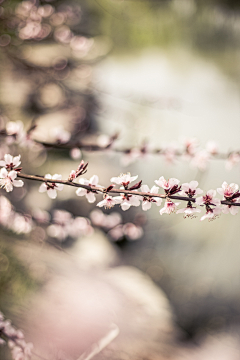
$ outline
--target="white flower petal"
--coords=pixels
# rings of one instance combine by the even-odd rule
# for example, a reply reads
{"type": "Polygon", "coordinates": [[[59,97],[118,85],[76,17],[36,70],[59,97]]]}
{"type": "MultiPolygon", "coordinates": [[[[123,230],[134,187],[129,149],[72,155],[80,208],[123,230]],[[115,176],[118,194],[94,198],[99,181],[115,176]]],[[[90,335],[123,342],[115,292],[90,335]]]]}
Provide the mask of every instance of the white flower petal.
{"type": "Polygon", "coordinates": [[[141,191],[144,192],[148,193],[149,191],[150,193],[150,190],[148,186],[149,185],[142,185],[141,187],[141,191]]]}
{"type": "Polygon", "coordinates": [[[44,183],[42,183],[39,189],[40,194],[41,193],[47,191],[47,185],[44,183]]]}
{"type": "Polygon", "coordinates": [[[151,192],[153,194],[157,194],[159,189],[160,188],[154,185],[151,189],[150,193],[151,192]]]}
{"type": "Polygon", "coordinates": [[[0,171],[0,178],[6,178],[8,176],[8,172],[6,168],[2,168],[0,171]]]}
{"type": "Polygon", "coordinates": [[[203,197],[200,197],[196,198],[196,204],[201,205],[205,204],[204,203],[204,201],[203,197]]]}
{"type": "Polygon", "coordinates": [[[82,188],[80,188],[76,190],[77,197],[78,196],[85,196],[87,194],[87,190],[82,188]]]}
{"type": "Polygon", "coordinates": [[[60,191],[62,191],[64,187],[64,184],[56,184],[56,189],[60,191]]]}
{"type": "Polygon", "coordinates": [[[236,215],[238,213],[239,209],[239,207],[235,206],[231,206],[229,210],[232,215],[236,215]]]}
{"type": "Polygon", "coordinates": [[[94,193],[90,192],[86,194],[86,197],[89,203],[92,203],[96,201],[96,197],[95,197],[94,193]]]}
{"type": "Polygon", "coordinates": [[[21,180],[13,180],[13,185],[16,187],[22,187],[24,184],[25,183],[21,180]]]}
{"type": "Polygon", "coordinates": [[[6,163],[7,164],[11,164],[13,162],[13,158],[10,154],[6,154],[4,155],[4,159],[6,163]]]}
{"type": "Polygon", "coordinates": [[[12,162],[14,166],[14,167],[18,167],[21,163],[20,159],[21,157],[21,155],[17,155],[19,156],[14,157],[12,162]]]}
{"type": "Polygon", "coordinates": [[[142,205],[142,209],[145,211],[149,210],[151,207],[151,202],[147,201],[143,201],[142,205]]]}
{"type": "Polygon", "coordinates": [[[97,175],[93,175],[90,179],[89,183],[92,185],[97,186],[98,184],[99,179],[97,175]]]}
{"type": "Polygon", "coordinates": [[[58,174],[54,174],[52,177],[53,180],[61,180],[62,179],[62,175],[58,174]]]}
{"type": "Polygon", "coordinates": [[[112,182],[116,183],[117,184],[121,184],[121,181],[119,177],[113,177],[109,180],[112,182]]]}
{"type": "Polygon", "coordinates": [[[125,211],[129,209],[131,205],[130,206],[129,202],[125,201],[121,203],[121,207],[123,211],[125,211]]]}
{"type": "Polygon", "coordinates": [[[47,190],[47,192],[48,196],[52,199],[55,199],[57,196],[57,191],[54,189],[51,189],[47,190]]]}

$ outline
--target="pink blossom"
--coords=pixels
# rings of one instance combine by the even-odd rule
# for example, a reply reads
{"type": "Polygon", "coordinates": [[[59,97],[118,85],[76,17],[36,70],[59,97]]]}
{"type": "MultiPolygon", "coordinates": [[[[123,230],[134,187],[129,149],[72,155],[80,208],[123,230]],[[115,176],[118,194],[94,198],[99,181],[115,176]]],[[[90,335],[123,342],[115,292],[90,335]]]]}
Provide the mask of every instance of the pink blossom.
{"type": "Polygon", "coordinates": [[[5,192],[9,192],[13,190],[13,186],[18,187],[22,187],[24,184],[22,180],[15,180],[17,176],[17,172],[13,170],[12,169],[9,173],[6,168],[2,168],[0,171],[0,187],[4,188],[7,191],[5,192]]]}
{"type": "Polygon", "coordinates": [[[132,223],[127,223],[123,225],[123,233],[127,236],[129,240],[136,240],[140,238],[143,234],[143,230],[142,227],[136,225],[132,223]]]}
{"type": "Polygon", "coordinates": [[[73,148],[72,150],[71,148],[70,154],[71,158],[75,160],[77,160],[81,158],[82,154],[80,149],[78,148],[73,148]]]}
{"type": "Polygon", "coordinates": [[[216,142],[212,140],[211,140],[207,142],[206,147],[207,153],[208,151],[211,155],[215,155],[217,154],[219,150],[218,146],[216,142]]]}
{"type": "Polygon", "coordinates": [[[227,170],[231,170],[234,165],[240,162],[240,154],[238,153],[234,153],[234,152],[230,154],[226,162],[226,166],[225,164],[227,170]]]}
{"type": "Polygon", "coordinates": [[[121,224],[115,227],[108,232],[112,239],[116,241],[120,239],[124,236],[125,236],[130,240],[136,240],[142,236],[143,234],[143,229],[139,226],[134,225],[136,224],[131,223],[127,223],[123,225],[121,224]]]}
{"type": "Polygon", "coordinates": [[[207,218],[210,219],[215,219],[217,215],[219,215],[220,214],[222,210],[220,206],[221,205],[221,201],[218,199],[213,197],[216,195],[216,191],[214,190],[209,190],[206,194],[205,196],[200,197],[196,198],[196,204],[201,205],[205,205],[206,207],[206,213],[205,215],[201,217],[200,221],[202,221],[207,218]],[[211,208],[211,206],[214,206],[214,208],[211,208]]]}
{"type": "Polygon", "coordinates": [[[175,162],[176,158],[177,150],[175,145],[171,144],[170,145],[164,148],[162,154],[163,154],[165,159],[167,163],[172,164],[175,162]]]}
{"type": "Polygon", "coordinates": [[[2,166],[6,168],[8,170],[13,170],[13,169],[18,167],[21,163],[20,159],[21,157],[21,155],[16,156],[14,157],[9,154],[5,154],[4,156],[4,160],[1,160],[0,162],[0,166],[2,166]]]}
{"type": "MultiPolygon", "coordinates": [[[[86,196],[87,199],[89,203],[92,203],[96,201],[96,198],[94,194],[91,190],[89,190],[82,188],[80,188],[76,190],[77,197],[78,196],[86,196]]],[[[98,184],[99,179],[97,175],[93,175],[90,179],[91,180],[88,180],[84,178],[79,179],[79,183],[83,185],[96,187],[98,184]]]]}
{"type": "MultiPolygon", "coordinates": [[[[62,191],[64,186],[63,184],[54,183],[50,182],[46,182],[42,183],[39,189],[39,193],[40,191],[41,193],[47,191],[48,196],[52,199],[55,199],[57,196],[57,192],[56,190],[62,191]]],[[[56,174],[52,176],[50,174],[46,174],[45,177],[46,178],[50,180],[60,180],[62,179],[62,175],[56,174]]]]}
{"type": "Polygon", "coordinates": [[[164,189],[166,194],[171,195],[176,193],[179,192],[181,187],[178,187],[179,182],[181,182],[177,179],[175,178],[171,178],[168,180],[164,180],[166,179],[162,176],[158,179],[160,180],[155,180],[155,183],[164,189]]]}
{"type": "Polygon", "coordinates": [[[65,143],[66,143],[70,140],[71,136],[71,135],[68,131],[64,130],[62,126],[57,126],[59,127],[54,127],[52,130],[52,135],[55,141],[62,144],[65,143]]]}
{"type": "Polygon", "coordinates": [[[191,181],[190,183],[186,183],[182,184],[181,189],[182,189],[179,195],[184,196],[192,197],[196,195],[200,194],[204,191],[199,188],[197,188],[198,184],[198,182],[196,181],[191,181]]]}
{"type": "Polygon", "coordinates": [[[99,207],[112,208],[114,205],[122,203],[120,202],[123,200],[119,198],[121,197],[112,197],[108,195],[106,196],[105,196],[104,200],[100,201],[97,205],[99,207]]]}
{"type": "MultiPolygon", "coordinates": [[[[152,197],[144,196],[142,199],[142,209],[145,211],[149,210],[151,207],[152,203],[156,203],[157,206],[160,206],[162,202],[162,199],[159,197],[152,197]]],[[[151,190],[149,189],[148,185],[142,185],[141,187],[141,191],[145,193],[154,194],[158,194],[158,191],[159,187],[155,186],[152,187],[151,190]]]]}
{"type": "Polygon", "coordinates": [[[198,169],[202,171],[206,170],[207,166],[208,161],[209,163],[210,157],[209,153],[205,150],[200,150],[202,151],[197,152],[194,156],[191,162],[191,164],[193,167],[197,167],[198,169]]]}
{"type": "Polygon", "coordinates": [[[65,239],[69,236],[69,232],[73,222],[72,214],[67,211],[63,210],[54,210],[53,215],[53,224],[52,224],[47,228],[47,232],[49,236],[56,238],[61,241],[65,239]]]}
{"type": "Polygon", "coordinates": [[[180,203],[174,203],[170,200],[166,200],[165,203],[164,207],[159,211],[161,216],[163,213],[170,214],[175,212],[177,207],[180,203]]]}
{"type": "MultiPolygon", "coordinates": [[[[222,195],[224,200],[226,200],[230,201],[234,203],[238,203],[240,202],[240,198],[239,187],[237,184],[233,183],[232,182],[229,186],[226,182],[223,182],[222,187],[223,188],[218,188],[217,191],[220,195],[222,195]]],[[[222,211],[225,215],[226,214],[230,212],[232,215],[236,215],[238,213],[239,209],[239,207],[238,206],[226,205],[222,205],[222,211]]]]}
{"type": "Polygon", "coordinates": [[[196,204],[201,205],[205,205],[209,206],[212,205],[219,206],[221,205],[221,201],[218,199],[213,197],[216,196],[216,191],[214,190],[208,190],[205,196],[203,196],[196,198],[196,204]]]}
{"type": "Polygon", "coordinates": [[[185,152],[189,157],[194,155],[196,152],[196,151],[198,144],[198,140],[195,138],[188,138],[190,139],[186,139],[184,143],[185,148],[185,152]]]}
{"type": "Polygon", "coordinates": [[[118,177],[112,177],[110,180],[110,181],[115,183],[119,185],[121,184],[125,188],[127,188],[129,184],[130,183],[134,181],[138,178],[138,175],[136,176],[131,177],[131,174],[129,173],[125,174],[122,174],[118,177]]]}
{"type": "Polygon", "coordinates": [[[76,171],[72,170],[69,175],[68,180],[69,181],[74,181],[72,180],[76,179],[77,176],[76,171]]]}
{"type": "Polygon", "coordinates": [[[127,166],[133,163],[138,159],[139,159],[141,155],[139,150],[138,148],[134,148],[127,151],[122,155],[121,160],[121,165],[126,166],[127,166]]]}
{"type": "Polygon", "coordinates": [[[223,188],[218,188],[217,191],[219,194],[223,196],[226,200],[231,199],[234,194],[239,194],[240,197],[240,194],[238,190],[239,188],[238,184],[232,183],[229,185],[228,186],[227,182],[223,182],[222,187],[223,188]]]}
{"type": "Polygon", "coordinates": [[[19,142],[23,142],[26,137],[26,134],[24,130],[23,123],[20,121],[15,122],[11,121],[8,121],[6,125],[6,131],[7,135],[10,135],[11,137],[7,139],[8,143],[10,142],[11,143],[15,141],[19,142]]]}
{"type": "Polygon", "coordinates": [[[93,224],[100,227],[104,227],[110,229],[120,224],[122,220],[122,219],[121,215],[117,212],[112,212],[112,213],[108,215],[103,213],[100,209],[95,209],[97,210],[93,210],[90,214],[90,217],[93,224]]]}

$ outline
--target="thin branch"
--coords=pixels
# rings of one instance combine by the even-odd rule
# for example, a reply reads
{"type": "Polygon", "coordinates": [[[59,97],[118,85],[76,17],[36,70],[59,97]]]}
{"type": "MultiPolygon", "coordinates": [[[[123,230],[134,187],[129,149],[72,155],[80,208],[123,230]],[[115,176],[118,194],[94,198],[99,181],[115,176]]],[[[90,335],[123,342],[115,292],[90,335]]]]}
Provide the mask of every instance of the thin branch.
{"type": "MultiPolygon", "coordinates": [[[[26,179],[48,183],[57,183],[65,185],[79,188],[83,188],[90,191],[97,192],[104,194],[108,194],[109,193],[113,194],[117,194],[136,195],[149,198],[152,197],[156,197],[164,199],[168,199],[169,198],[174,200],[178,200],[190,202],[196,202],[195,198],[180,196],[176,195],[158,194],[149,193],[132,190],[118,189],[114,189],[114,188],[107,191],[107,188],[100,187],[91,185],[86,185],[73,182],[66,180],[56,180],[45,178],[41,176],[37,175],[31,175],[23,174],[19,173],[21,174],[17,174],[18,178],[26,179]]],[[[236,206],[240,206],[240,203],[237,203],[225,200],[221,200],[221,204],[226,205],[236,206]]]]}
{"type": "MultiPolygon", "coordinates": [[[[130,148],[115,148],[112,146],[116,138],[114,134],[111,140],[111,137],[108,145],[102,146],[95,143],[85,144],[79,141],[75,142],[70,141],[66,143],[57,142],[53,142],[43,141],[31,138],[35,143],[43,146],[47,149],[55,149],[70,150],[76,148],[86,151],[93,152],[110,150],[113,152],[126,154],[131,154],[132,150],[139,150],[139,153],[145,154],[158,155],[167,155],[169,151],[162,148],[148,149],[143,145],[138,147],[130,148]]],[[[240,150],[235,151],[230,151],[226,153],[219,153],[221,152],[213,153],[208,154],[215,159],[225,160],[228,159],[231,154],[240,154],[240,150]]],[[[192,158],[194,158],[194,154],[190,154],[185,151],[174,150],[174,156],[179,157],[184,155],[188,155],[192,158]]],[[[3,128],[0,132],[0,136],[15,136],[13,135],[8,135],[3,128]]]]}

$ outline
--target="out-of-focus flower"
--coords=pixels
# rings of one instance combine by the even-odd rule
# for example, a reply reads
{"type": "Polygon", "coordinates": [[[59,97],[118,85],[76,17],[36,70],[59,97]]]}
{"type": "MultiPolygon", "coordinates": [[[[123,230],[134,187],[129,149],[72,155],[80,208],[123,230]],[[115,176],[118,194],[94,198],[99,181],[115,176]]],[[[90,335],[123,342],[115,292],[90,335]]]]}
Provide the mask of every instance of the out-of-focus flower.
{"type": "Polygon", "coordinates": [[[219,152],[219,148],[217,143],[215,141],[211,140],[207,142],[206,147],[207,152],[211,154],[211,155],[215,155],[219,152]]]}
{"type": "Polygon", "coordinates": [[[61,43],[66,44],[70,43],[71,39],[73,36],[73,35],[69,27],[65,25],[63,25],[55,30],[54,34],[54,38],[61,43]]]}
{"type": "Polygon", "coordinates": [[[52,136],[56,142],[63,144],[68,142],[70,139],[71,138],[71,134],[67,131],[62,128],[64,127],[59,126],[58,127],[54,127],[51,132],[52,134],[52,136]]]}
{"type": "Polygon", "coordinates": [[[104,197],[104,199],[97,204],[98,207],[112,208],[114,205],[119,204],[122,202],[122,198],[120,197],[112,197],[108,195],[104,197]]]}
{"type": "Polygon", "coordinates": [[[202,171],[206,170],[208,162],[209,162],[210,158],[210,157],[209,153],[205,150],[200,150],[202,151],[197,152],[192,159],[191,164],[193,167],[197,167],[198,169],[202,171]]]}
{"type": "Polygon", "coordinates": [[[8,143],[16,142],[20,143],[23,142],[26,137],[26,134],[24,130],[23,123],[20,121],[15,122],[11,121],[8,121],[6,125],[6,132],[9,136],[7,140],[8,143]]]}
{"type": "MultiPolygon", "coordinates": [[[[78,196],[86,196],[87,199],[89,203],[92,203],[96,201],[96,198],[94,193],[90,190],[84,189],[85,188],[80,188],[76,190],[77,197],[78,196]]],[[[98,186],[98,183],[99,179],[97,175],[93,175],[90,179],[91,180],[88,180],[84,178],[79,179],[79,183],[83,185],[90,186],[94,186],[94,187],[98,186]]]]}
{"type": "Polygon", "coordinates": [[[27,234],[31,232],[33,227],[32,219],[30,217],[26,217],[20,214],[16,213],[15,213],[13,218],[13,222],[11,228],[11,230],[18,234],[27,234]]]}
{"type": "MultiPolygon", "coordinates": [[[[158,206],[160,206],[162,202],[162,199],[158,197],[152,197],[144,196],[142,199],[142,209],[145,211],[149,210],[151,207],[152,203],[154,203],[158,206]]],[[[142,185],[141,187],[141,191],[145,193],[156,194],[158,194],[158,190],[159,188],[157,186],[153,186],[150,191],[148,185],[142,185]]]]}
{"type": "Polygon", "coordinates": [[[173,144],[171,144],[165,147],[164,148],[162,152],[163,155],[165,159],[168,164],[174,164],[176,160],[177,149],[175,145],[173,144]]]}
{"type": "MultiPolygon", "coordinates": [[[[64,186],[63,184],[59,184],[54,182],[44,182],[46,183],[42,183],[39,189],[39,192],[46,192],[46,190],[48,195],[51,199],[55,199],[57,196],[57,190],[62,191],[64,186]]],[[[50,180],[60,180],[62,179],[62,175],[56,174],[52,176],[50,174],[46,174],[45,177],[46,178],[50,180]]]]}
{"type": "Polygon", "coordinates": [[[15,180],[17,176],[17,172],[13,170],[12,169],[9,173],[6,168],[2,168],[0,171],[0,187],[4,188],[7,191],[5,192],[9,192],[13,190],[13,186],[18,187],[22,187],[24,184],[22,180],[15,180]]]}
{"type": "Polygon", "coordinates": [[[136,224],[131,223],[127,223],[123,225],[123,230],[124,234],[128,237],[129,240],[136,240],[140,238],[143,234],[143,229],[139,226],[134,225],[136,224]]]}
{"type": "Polygon", "coordinates": [[[166,200],[163,208],[159,211],[161,215],[165,213],[170,215],[170,214],[175,212],[177,207],[180,203],[173,203],[172,201],[168,200],[166,200]]]}
{"type": "Polygon", "coordinates": [[[226,164],[225,166],[227,170],[231,170],[233,167],[235,165],[240,162],[240,154],[238,153],[234,153],[234,152],[229,155],[227,161],[226,159],[226,164]]]}
{"type": "Polygon", "coordinates": [[[90,218],[92,222],[93,225],[110,229],[118,225],[122,222],[122,218],[120,214],[117,212],[110,212],[112,213],[108,215],[103,213],[100,209],[95,209],[97,210],[93,210],[90,214],[90,218]]]}
{"type": "Polygon", "coordinates": [[[21,155],[16,156],[14,157],[9,154],[5,154],[4,156],[4,160],[1,160],[0,162],[0,166],[2,166],[6,168],[8,170],[13,170],[13,169],[18,167],[21,163],[20,159],[21,157],[21,155]]]}
{"type": "Polygon", "coordinates": [[[184,141],[184,151],[185,153],[183,154],[188,156],[187,159],[188,159],[193,156],[196,152],[198,145],[198,140],[195,138],[189,138],[184,141]]]}
{"type": "Polygon", "coordinates": [[[124,186],[124,188],[127,188],[129,184],[130,183],[134,181],[138,178],[138,175],[134,176],[131,177],[131,174],[129,173],[125,174],[120,174],[120,176],[118,177],[113,177],[109,180],[112,182],[116,183],[116,184],[124,186]]]}
{"type": "Polygon", "coordinates": [[[53,221],[54,223],[52,224],[47,228],[47,232],[49,236],[56,238],[61,241],[62,241],[68,237],[73,221],[72,215],[68,212],[63,210],[55,210],[53,213],[53,221]]]}
{"type": "Polygon", "coordinates": [[[158,179],[160,180],[155,180],[155,183],[164,189],[166,194],[168,195],[172,195],[180,191],[182,189],[178,185],[180,181],[178,179],[174,178],[170,178],[169,180],[165,180],[163,176],[158,179]]]}
{"type": "Polygon", "coordinates": [[[139,226],[134,225],[136,224],[131,223],[127,223],[123,225],[122,224],[118,225],[109,231],[108,234],[113,240],[117,241],[125,236],[130,240],[136,240],[140,238],[143,234],[143,229],[139,226]]]}
{"type": "Polygon", "coordinates": [[[34,209],[32,214],[34,218],[37,222],[42,224],[47,223],[50,221],[50,215],[47,211],[39,209],[35,208],[37,209],[34,209]]]}
{"type": "Polygon", "coordinates": [[[70,154],[71,158],[75,160],[77,160],[81,158],[82,156],[81,150],[78,148],[73,148],[72,150],[71,148],[70,154]]]}

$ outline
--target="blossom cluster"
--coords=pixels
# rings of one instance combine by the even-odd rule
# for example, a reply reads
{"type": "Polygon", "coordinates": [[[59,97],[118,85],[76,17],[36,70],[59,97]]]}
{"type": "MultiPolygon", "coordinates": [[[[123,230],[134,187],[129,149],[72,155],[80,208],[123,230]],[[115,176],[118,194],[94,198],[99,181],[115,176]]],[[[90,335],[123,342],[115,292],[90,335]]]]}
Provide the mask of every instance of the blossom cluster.
{"type": "Polygon", "coordinates": [[[12,356],[13,360],[30,360],[32,355],[33,344],[31,343],[26,343],[23,332],[20,330],[18,330],[12,325],[10,320],[4,320],[4,316],[0,311],[0,345],[4,345],[7,343],[11,351],[12,356]]]}
{"type": "Polygon", "coordinates": [[[142,202],[142,209],[145,211],[149,210],[154,202],[157,206],[161,206],[163,197],[165,201],[164,207],[159,210],[160,214],[183,213],[185,217],[192,217],[201,210],[192,205],[194,204],[205,207],[206,213],[202,216],[200,220],[209,219],[213,219],[221,213],[230,213],[234,216],[238,211],[238,205],[240,201],[240,194],[238,185],[233,183],[229,185],[225,182],[222,184],[222,188],[218,188],[217,191],[223,198],[223,202],[216,198],[216,190],[210,190],[203,196],[195,198],[204,191],[198,188],[198,181],[193,181],[180,185],[180,180],[173,178],[167,180],[162,176],[157,180],[155,180],[155,185],[151,189],[146,185],[142,185],[142,180],[133,185],[129,185],[138,179],[138,175],[133,176],[129,173],[114,177],[109,180],[113,183],[106,188],[98,184],[99,180],[98,176],[94,175],[88,180],[81,177],[78,184],[73,182],[77,178],[86,173],[87,169],[88,163],[81,162],[76,171],[71,171],[67,181],[63,181],[60,174],[46,174],[44,178],[25,175],[21,175],[20,160],[20,155],[14,157],[7,153],[0,163],[2,167],[0,171],[0,186],[8,192],[12,191],[14,186],[18,187],[23,186],[23,180],[16,180],[17,175],[18,176],[35,180],[43,180],[38,192],[46,192],[51,199],[57,198],[57,190],[63,190],[64,185],[69,185],[79,187],[76,191],[76,196],[86,196],[88,202],[93,203],[96,201],[96,196],[99,192],[104,194],[104,199],[96,204],[99,207],[111,208],[117,204],[119,204],[122,210],[126,212],[131,206],[138,207],[142,202]],[[181,202],[173,203],[173,195],[175,199],[187,201],[187,206],[182,209],[177,209],[181,202]],[[159,186],[164,190],[164,194],[158,194],[159,186]],[[119,193],[120,195],[113,197],[108,193],[119,193]],[[116,185],[120,185],[119,189],[114,188],[116,185]]]}
{"type": "Polygon", "coordinates": [[[122,216],[117,212],[113,212],[109,215],[105,214],[99,209],[95,209],[90,213],[90,217],[93,225],[97,226],[105,230],[112,240],[116,241],[120,240],[125,237],[129,240],[136,240],[140,238],[143,234],[143,230],[141,226],[132,222],[128,222],[123,225],[122,216]]]}

